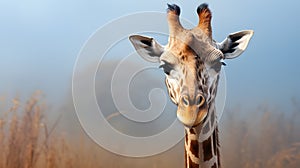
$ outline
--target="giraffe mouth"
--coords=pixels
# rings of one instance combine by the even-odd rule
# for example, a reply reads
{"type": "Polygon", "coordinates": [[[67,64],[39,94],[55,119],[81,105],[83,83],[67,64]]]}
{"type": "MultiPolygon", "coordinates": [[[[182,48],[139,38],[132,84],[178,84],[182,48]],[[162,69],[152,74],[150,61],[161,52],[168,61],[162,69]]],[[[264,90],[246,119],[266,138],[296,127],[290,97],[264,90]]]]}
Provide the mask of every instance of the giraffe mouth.
{"type": "Polygon", "coordinates": [[[182,124],[187,127],[194,127],[199,125],[205,121],[207,117],[208,111],[206,109],[202,109],[195,111],[189,111],[178,109],[177,112],[177,117],[182,124]]]}

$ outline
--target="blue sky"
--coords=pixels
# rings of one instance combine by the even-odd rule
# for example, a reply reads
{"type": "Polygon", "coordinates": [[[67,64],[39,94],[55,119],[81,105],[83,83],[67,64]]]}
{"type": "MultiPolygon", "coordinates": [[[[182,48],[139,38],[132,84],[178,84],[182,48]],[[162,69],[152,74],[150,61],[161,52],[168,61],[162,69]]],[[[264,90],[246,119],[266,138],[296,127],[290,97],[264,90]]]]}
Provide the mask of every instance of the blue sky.
{"type": "MultiPolygon", "coordinates": [[[[20,1],[13,0],[7,1],[0,0],[0,58],[0,95],[13,96],[17,94],[27,95],[35,90],[40,89],[46,94],[50,102],[54,103],[64,97],[70,90],[72,73],[76,58],[82,46],[92,33],[108,22],[119,17],[133,13],[147,11],[165,12],[167,3],[175,3],[181,6],[182,12],[181,16],[197,24],[196,7],[204,1],[142,1],[138,0],[124,1],[92,1],[48,0],[40,1],[36,0],[20,1]]],[[[295,0],[288,0],[283,2],[268,0],[263,1],[255,0],[239,1],[235,0],[219,1],[207,1],[213,13],[213,36],[218,41],[222,41],[229,33],[245,29],[252,29],[256,32],[246,52],[240,57],[234,60],[228,60],[225,68],[227,77],[227,101],[234,105],[239,104],[244,104],[249,107],[264,103],[274,104],[279,107],[289,106],[291,98],[296,97],[299,101],[300,89],[299,65],[300,61],[299,51],[300,25],[300,2],[295,0]]]]}

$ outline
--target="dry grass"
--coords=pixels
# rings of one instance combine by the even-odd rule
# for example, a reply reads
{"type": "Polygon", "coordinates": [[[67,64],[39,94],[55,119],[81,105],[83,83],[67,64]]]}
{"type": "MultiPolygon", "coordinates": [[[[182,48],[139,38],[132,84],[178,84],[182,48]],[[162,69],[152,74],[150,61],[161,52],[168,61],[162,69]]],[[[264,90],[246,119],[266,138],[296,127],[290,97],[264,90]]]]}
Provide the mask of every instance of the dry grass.
{"type": "MultiPolygon", "coordinates": [[[[183,167],[183,144],[182,142],[169,151],[156,156],[145,158],[128,158],[115,155],[108,152],[100,148],[96,145],[84,134],[82,130],[78,130],[78,134],[74,135],[70,138],[62,132],[54,129],[57,124],[56,122],[50,129],[44,115],[47,108],[41,101],[39,95],[35,94],[26,102],[22,102],[15,98],[10,108],[0,118],[0,168],[38,168],[42,167],[49,168],[65,168],[82,167],[86,168],[105,167],[167,167],[183,167]]],[[[300,122],[299,109],[292,114],[286,115],[280,112],[276,113],[272,112],[266,108],[261,108],[250,115],[243,115],[238,109],[231,113],[226,113],[225,118],[222,118],[221,129],[221,141],[224,167],[233,168],[264,168],[268,167],[277,168],[285,167],[294,168],[299,167],[300,163],[300,122]]]]}
{"type": "Polygon", "coordinates": [[[49,168],[55,168],[59,167],[63,168],[80,167],[85,167],[86,163],[80,159],[89,160],[84,155],[87,148],[81,147],[79,152],[77,147],[67,142],[65,137],[61,134],[54,133],[55,123],[53,128],[49,129],[46,124],[43,114],[45,110],[45,106],[41,102],[38,94],[34,94],[26,103],[22,103],[19,99],[14,99],[12,102],[12,107],[6,111],[0,119],[0,168],[38,168],[42,167],[49,168]]]}
{"type": "Polygon", "coordinates": [[[299,109],[294,111],[293,113],[287,114],[280,112],[275,112],[266,107],[257,109],[257,111],[244,116],[238,112],[241,110],[231,110],[235,112],[227,114],[224,120],[221,138],[222,151],[224,155],[223,157],[223,161],[226,167],[237,168],[243,167],[248,168],[262,168],[266,167],[279,168],[284,167],[295,168],[300,166],[300,124],[300,113],[299,109]]]}
{"type": "Polygon", "coordinates": [[[0,143],[2,151],[0,163],[0,167],[10,167],[15,168],[22,167],[27,168],[34,167],[39,157],[41,152],[40,145],[40,128],[42,123],[40,122],[42,117],[41,114],[41,106],[37,105],[37,100],[33,97],[29,102],[28,100],[26,107],[24,108],[23,115],[19,116],[20,103],[18,99],[13,99],[13,105],[5,115],[4,118],[0,118],[1,124],[0,128],[1,136],[0,143]]]}

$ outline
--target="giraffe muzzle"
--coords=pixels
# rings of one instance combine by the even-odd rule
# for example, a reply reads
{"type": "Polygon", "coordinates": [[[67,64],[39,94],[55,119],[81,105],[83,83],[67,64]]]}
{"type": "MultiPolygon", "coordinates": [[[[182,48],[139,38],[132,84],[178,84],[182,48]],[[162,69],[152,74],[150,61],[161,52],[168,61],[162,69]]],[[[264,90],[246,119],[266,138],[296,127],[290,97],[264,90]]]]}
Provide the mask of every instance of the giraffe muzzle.
{"type": "Polygon", "coordinates": [[[182,95],[179,102],[177,112],[177,118],[186,126],[191,127],[199,125],[204,120],[207,115],[208,110],[207,107],[204,96],[202,94],[198,94],[192,98],[188,95],[182,95]]]}

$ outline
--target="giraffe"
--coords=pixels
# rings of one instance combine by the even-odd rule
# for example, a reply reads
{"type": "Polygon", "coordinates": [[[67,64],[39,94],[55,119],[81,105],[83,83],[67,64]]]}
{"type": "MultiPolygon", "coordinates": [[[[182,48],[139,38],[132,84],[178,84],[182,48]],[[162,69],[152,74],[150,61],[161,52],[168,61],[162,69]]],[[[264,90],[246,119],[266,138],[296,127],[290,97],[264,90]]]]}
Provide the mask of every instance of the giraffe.
{"type": "Polygon", "coordinates": [[[220,72],[222,65],[226,65],[222,60],[235,58],[244,52],[253,34],[253,30],[245,30],[229,34],[224,41],[219,43],[212,39],[212,33],[211,22],[212,14],[206,3],[199,5],[197,11],[199,22],[195,28],[191,29],[186,29],[181,25],[179,17],[180,13],[180,7],[174,4],[172,5],[168,4],[167,15],[167,19],[169,27],[169,35],[168,44],[163,46],[154,39],[150,37],[139,35],[131,35],[129,39],[139,55],[147,61],[159,63],[166,76],[165,81],[170,98],[173,103],[177,105],[177,118],[185,126],[185,167],[192,168],[198,167],[205,168],[217,168],[221,167],[218,133],[218,123],[216,114],[215,101],[220,72]]]}

